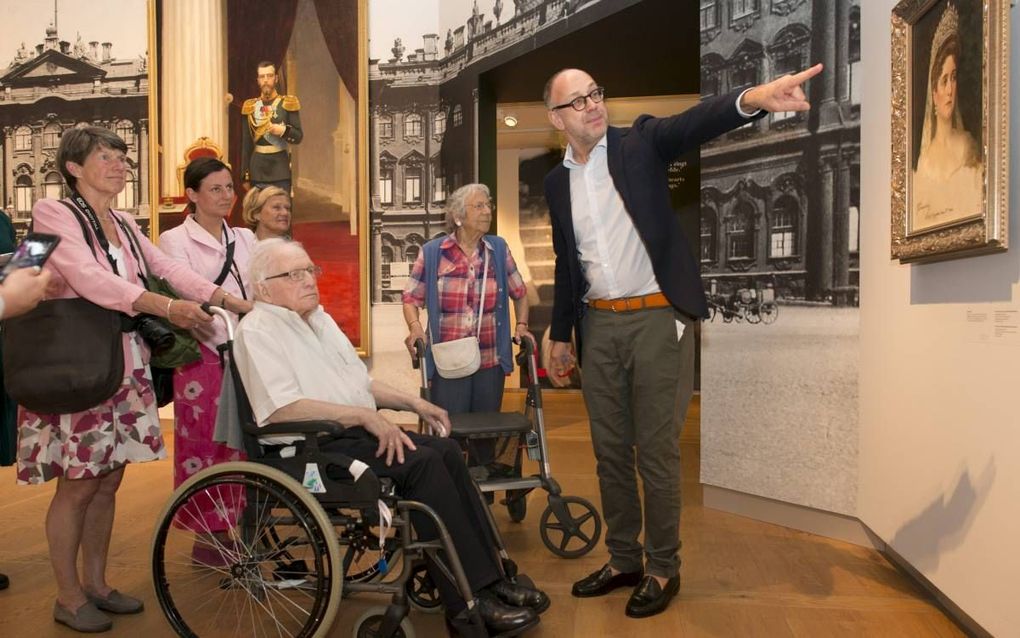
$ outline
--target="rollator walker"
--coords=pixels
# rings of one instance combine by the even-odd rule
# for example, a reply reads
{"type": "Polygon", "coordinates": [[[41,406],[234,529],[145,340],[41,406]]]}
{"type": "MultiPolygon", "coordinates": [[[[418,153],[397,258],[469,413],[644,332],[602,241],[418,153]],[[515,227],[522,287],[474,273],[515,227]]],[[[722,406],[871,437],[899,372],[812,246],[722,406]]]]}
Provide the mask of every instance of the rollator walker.
{"type": "MultiPolygon", "coordinates": [[[[523,339],[518,343],[517,364],[527,372],[527,393],[523,412],[476,412],[449,415],[452,426],[450,437],[459,442],[467,455],[470,470],[482,492],[488,495],[498,492],[504,492],[502,504],[506,506],[510,519],[515,522],[523,522],[527,512],[527,496],[539,487],[548,493],[547,504],[539,519],[539,534],[546,547],[556,555],[565,558],[575,558],[585,555],[595,547],[601,535],[602,520],[592,502],[580,497],[562,495],[558,482],[553,478],[549,457],[541,391],[533,342],[529,339],[523,339]],[[475,464],[470,453],[472,442],[484,440],[493,444],[495,460],[485,466],[475,464]],[[538,466],[538,474],[529,476],[522,475],[524,451],[538,466]]],[[[426,346],[424,339],[415,340],[411,365],[421,373],[420,395],[426,400],[430,398],[427,370],[423,364],[426,346]]],[[[424,423],[419,422],[419,429],[424,430],[424,423]]]]}

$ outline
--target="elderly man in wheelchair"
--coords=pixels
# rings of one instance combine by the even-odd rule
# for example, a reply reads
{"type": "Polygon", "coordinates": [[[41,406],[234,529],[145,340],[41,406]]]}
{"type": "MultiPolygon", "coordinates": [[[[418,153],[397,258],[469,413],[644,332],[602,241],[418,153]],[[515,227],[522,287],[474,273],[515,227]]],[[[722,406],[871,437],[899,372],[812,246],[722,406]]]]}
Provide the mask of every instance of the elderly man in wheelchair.
{"type": "MultiPolygon", "coordinates": [[[[445,609],[448,630],[466,635],[517,635],[536,625],[550,601],[547,595],[507,571],[505,551],[491,517],[467,469],[460,446],[446,437],[451,426],[445,410],[372,379],[347,337],[320,305],[316,278],[320,272],[299,243],[281,239],[260,241],[250,261],[256,305],[238,326],[232,355],[257,431],[258,462],[211,467],[178,489],[157,531],[153,561],[157,595],[170,622],[181,635],[197,634],[183,619],[186,592],[204,577],[195,565],[177,566],[173,559],[174,520],[189,516],[188,498],[221,501],[223,516],[238,538],[222,550],[228,561],[210,568],[208,596],[194,594],[196,605],[242,608],[235,623],[246,623],[245,605],[256,615],[271,616],[270,624],[310,627],[334,616],[340,596],[332,574],[342,568],[327,559],[337,551],[336,536],[320,532],[325,525],[375,530],[367,535],[355,531],[363,548],[378,545],[380,559],[373,571],[385,575],[389,527],[412,538],[401,540],[403,552],[418,548],[445,609]],[[376,408],[416,411],[435,435],[408,432],[388,421],[376,408]],[[296,483],[271,468],[290,468],[306,489],[283,489],[296,483]],[[400,498],[394,513],[378,498],[389,490],[400,498]],[[211,602],[233,590],[247,595],[243,602],[211,602]],[[292,624],[287,615],[300,617],[292,624]]],[[[377,625],[363,635],[401,635],[396,625],[405,626],[407,606],[402,587],[389,588],[382,582],[355,590],[394,593],[394,604],[376,617],[377,625]]],[[[353,549],[348,545],[343,567],[346,574],[353,549]]],[[[289,635],[321,635],[316,631],[295,630],[289,635]]]]}

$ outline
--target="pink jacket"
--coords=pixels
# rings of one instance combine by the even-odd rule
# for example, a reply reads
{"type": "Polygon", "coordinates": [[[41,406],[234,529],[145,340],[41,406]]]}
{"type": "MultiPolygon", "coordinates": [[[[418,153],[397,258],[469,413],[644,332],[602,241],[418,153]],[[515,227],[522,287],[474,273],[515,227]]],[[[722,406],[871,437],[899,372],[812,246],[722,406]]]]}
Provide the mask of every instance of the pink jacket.
{"type": "MultiPolygon", "coordinates": [[[[89,235],[96,252],[95,258],[83,236],[81,226],[64,204],[55,199],[41,199],[33,206],[33,227],[36,232],[55,234],[61,237],[61,241],[47,262],[45,267],[53,272],[53,286],[48,293],[49,298],[69,298],[82,297],[98,305],[133,316],[138,314],[131,306],[145,290],[137,275],[140,268],[129,246],[129,241],[121,229],[117,229],[129,275],[127,280],[115,274],[89,228],[89,235]]],[[[122,212],[115,212],[136,234],[144,256],[153,272],[167,279],[181,296],[197,301],[207,301],[217,289],[215,285],[192,272],[189,268],[163,254],[138,227],[131,216],[122,212]]],[[[125,369],[126,375],[132,369],[131,352],[126,333],[124,337],[125,369]]],[[[147,362],[149,353],[143,348],[143,360],[147,362]]]]}
{"type": "MultiPolygon", "coordinates": [[[[226,246],[213,237],[194,220],[193,216],[188,215],[182,224],[161,234],[159,244],[160,249],[168,256],[187,265],[196,273],[209,281],[214,281],[221,271],[226,257],[226,246]]],[[[220,287],[236,297],[252,298],[253,294],[248,279],[248,270],[251,253],[257,240],[253,232],[246,228],[229,228],[228,238],[235,242],[234,261],[246,294],[242,295],[241,287],[233,274],[229,274],[220,287]]],[[[208,326],[193,330],[193,335],[213,351],[227,339],[226,329],[218,318],[208,326]]]]}

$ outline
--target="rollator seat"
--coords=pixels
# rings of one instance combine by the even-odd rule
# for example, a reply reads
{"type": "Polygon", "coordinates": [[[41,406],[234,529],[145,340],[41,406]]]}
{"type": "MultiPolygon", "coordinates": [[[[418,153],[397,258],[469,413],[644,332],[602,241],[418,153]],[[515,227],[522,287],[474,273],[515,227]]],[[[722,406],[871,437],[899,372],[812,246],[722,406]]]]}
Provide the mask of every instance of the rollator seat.
{"type": "Polygon", "coordinates": [[[532,423],[526,415],[519,412],[506,413],[500,412],[475,412],[450,415],[452,429],[451,436],[467,438],[476,437],[486,437],[502,435],[522,434],[532,430],[532,423]]]}

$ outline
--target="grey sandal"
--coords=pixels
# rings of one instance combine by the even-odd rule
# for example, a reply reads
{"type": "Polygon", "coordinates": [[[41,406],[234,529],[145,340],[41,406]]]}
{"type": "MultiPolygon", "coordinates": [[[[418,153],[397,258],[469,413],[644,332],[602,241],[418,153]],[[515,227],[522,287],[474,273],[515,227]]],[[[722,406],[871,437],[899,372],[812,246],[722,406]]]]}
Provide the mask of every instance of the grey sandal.
{"type": "Polygon", "coordinates": [[[62,606],[59,602],[55,602],[53,616],[55,621],[79,632],[86,633],[98,633],[110,630],[113,625],[111,618],[99,610],[90,600],[73,612],[62,606]]]}

